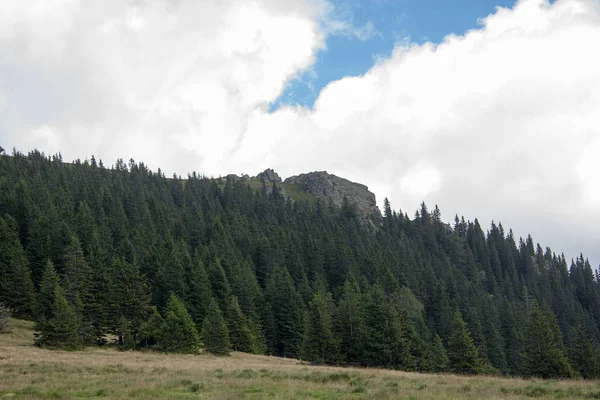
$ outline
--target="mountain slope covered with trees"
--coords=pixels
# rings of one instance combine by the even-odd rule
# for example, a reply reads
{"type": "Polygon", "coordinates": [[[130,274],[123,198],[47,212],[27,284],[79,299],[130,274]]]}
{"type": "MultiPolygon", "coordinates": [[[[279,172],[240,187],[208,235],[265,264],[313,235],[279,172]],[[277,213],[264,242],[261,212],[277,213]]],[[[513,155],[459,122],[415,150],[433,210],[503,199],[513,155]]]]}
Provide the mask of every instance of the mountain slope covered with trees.
{"type": "Polygon", "coordinates": [[[274,186],[253,187],[238,179],[210,179],[194,173],[183,179],[151,171],[142,163],[117,161],[110,169],[93,159],[66,164],[59,155],[50,157],[36,151],[25,155],[15,151],[0,158],[0,302],[12,309],[16,317],[35,319],[38,346],[74,348],[105,344],[108,333],[116,336],[122,348],[145,348],[176,352],[197,352],[199,347],[220,355],[232,350],[297,358],[317,363],[387,367],[404,370],[467,373],[496,373],[546,377],[581,376],[588,379],[600,376],[600,278],[583,256],[572,261],[534,243],[533,238],[517,239],[499,223],[483,229],[478,222],[456,217],[454,227],[442,222],[440,209],[429,210],[424,203],[411,219],[385,201],[383,221],[375,231],[366,228],[350,198],[339,207],[322,199],[291,200],[274,186]]]}

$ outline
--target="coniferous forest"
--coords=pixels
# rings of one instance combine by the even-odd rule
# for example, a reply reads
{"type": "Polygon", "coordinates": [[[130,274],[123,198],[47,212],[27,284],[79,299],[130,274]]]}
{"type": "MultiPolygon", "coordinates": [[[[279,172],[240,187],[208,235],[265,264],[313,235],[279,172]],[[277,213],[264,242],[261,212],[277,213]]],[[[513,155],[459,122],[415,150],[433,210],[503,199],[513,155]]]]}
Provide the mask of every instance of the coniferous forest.
{"type": "Polygon", "coordinates": [[[94,159],[65,163],[60,155],[48,157],[36,150],[25,155],[13,150],[12,155],[0,156],[0,302],[19,318],[35,320],[37,346],[76,349],[86,346],[116,345],[123,349],[148,349],[167,352],[197,353],[201,348],[218,355],[236,351],[297,358],[314,363],[392,368],[413,371],[500,374],[526,376],[595,378],[600,376],[600,277],[583,256],[571,261],[537,244],[530,237],[519,239],[500,224],[485,226],[456,217],[453,226],[443,222],[440,210],[422,205],[412,218],[385,202],[382,223],[374,230],[366,228],[351,201],[345,201],[342,207],[318,199],[293,201],[265,183],[259,190],[236,178],[208,178],[194,173],[183,179],[154,172],[142,163],[117,161],[111,168],[94,159]]]}

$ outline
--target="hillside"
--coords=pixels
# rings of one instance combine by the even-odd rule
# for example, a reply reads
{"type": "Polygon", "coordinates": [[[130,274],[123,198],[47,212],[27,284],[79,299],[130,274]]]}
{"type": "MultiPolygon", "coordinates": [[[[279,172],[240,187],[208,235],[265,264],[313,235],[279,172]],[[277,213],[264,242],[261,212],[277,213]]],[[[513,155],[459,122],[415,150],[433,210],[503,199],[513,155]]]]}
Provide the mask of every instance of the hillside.
{"type": "Polygon", "coordinates": [[[36,151],[0,157],[0,301],[13,309],[17,317],[37,320],[40,347],[64,347],[73,349],[106,345],[106,337],[117,338],[121,347],[169,352],[195,352],[202,346],[219,355],[233,350],[306,360],[314,364],[388,368],[407,371],[552,377],[600,377],[600,288],[598,276],[584,257],[571,261],[535,243],[531,237],[517,239],[499,223],[484,229],[479,222],[456,217],[454,227],[443,222],[440,209],[421,205],[412,218],[385,201],[383,215],[378,217],[368,188],[324,172],[308,173],[281,181],[271,169],[255,177],[207,178],[194,172],[184,179],[149,170],[143,163],[117,161],[112,169],[93,159],[66,164],[59,156],[48,157],[36,151]]]}
{"type": "Polygon", "coordinates": [[[79,352],[54,351],[36,348],[32,344],[32,323],[25,321],[13,320],[13,333],[0,335],[0,398],[28,399],[47,398],[101,398],[110,399],[133,398],[210,398],[229,399],[246,398],[301,399],[312,398],[335,399],[509,399],[550,398],[592,399],[600,397],[596,383],[581,381],[548,381],[424,374],[375,369],[340,368],[309,366],[293,359],[234,353],[229,357],[174,355],[146,352],[118,351],[113,348],[90,348],[79,352]]]}

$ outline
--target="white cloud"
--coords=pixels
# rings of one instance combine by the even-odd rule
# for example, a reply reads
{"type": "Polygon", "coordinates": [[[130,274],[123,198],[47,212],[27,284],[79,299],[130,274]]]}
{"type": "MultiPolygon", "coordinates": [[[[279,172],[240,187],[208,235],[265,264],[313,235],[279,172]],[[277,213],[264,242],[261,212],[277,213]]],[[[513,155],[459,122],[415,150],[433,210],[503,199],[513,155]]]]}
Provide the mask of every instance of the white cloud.
{"type": "MultiPolygon", "coordinates": [[[[477,216],[485,225],[493,219],[515,229],[517,235],[533,234],[535,239],[572,257],[582,250],[597,263],[600,259],[596,239],[600,234],[600,199],[598,193],[598,149],[594,146],[600,133],[600,54],[594,49],[600,41],[600,4],[594,0],[558,0],[552,4],[538,0],[522,0],[512,9],[498,9],[496,13],[480,21],[480,26],[462,36],[450,35],[439,46],[428,42],[420,46],[400,41],[390,58],[382,59],[363,76],[345,78],[331,83],[320,93],[313,110],[287,108],[272,114],[255,114],[238,154],[243,154],[246,144],[271,142],[271,146],[262,149],[261,156],[271,155],[270,163],[285,175],[305,170],[325,169],[367,184],[377,190],[378,198],[389,196],[393,206],[412,211],[422,199],[432,206],[437,203],[450,221],[455,211],[472,219],[477,216]]],[[[235,157],[239,169],[250,170],[259,157],[247,164],[235,157]]]]}
{"type": "Polygon", "coordinates": [[[44,129],[59,133],[61,150],[66,157],[84,157],[93,154],[110,159],[119,156],[142,159],[180,171],[192,168],[216,175],[244,133],[249,115],[255,110],[262,110],[280,94],[286,82],[312,64],[317,51],[325,45],[318,20],[325,5],[317,1],[307,4],[264,0],[123,2],[116,0],[97,3],[80,0],[35,0],[31,2],[8,1],[0,5],[0,95],[11,105],[1,109],[0,135],[18,147],[29,148],[33,133],[44,129]],[[85,140],[89,131],[103,140],[85,140]]]}
{"type": "Polygon", "coordinates": [[[291,78],[310,68],[327,35],[342,34],[367,39],[375,27],[356,28],[322,0],[287,2],[264,0],[122,2],[115,0],[96,4],[79,0],[32,0],[26,4],[15,0],[0,3],[0,145],[28,150],[33,144],[48,151],[60,150],[66,159],[95,155],[109,164],[119,157],[146,161],[152,167],[184,174],[194,169],[205,174],[254,173],[271,166],[284,175],[323,169],[372,186],[380,200],[387,195],[395,206],[410,212],[423,200],[448,214],[456,212],[486,223],[493,219],[515,228],[518,235],[531,232],[537,240],[571,256],[582,250],[598,263],[600,255],[595,238],[600,237],[600,183],[597,176],[600,127],[600,22],[600,3],[596,0],[521,0],[511,9],[499,9],[464,36],[449,35],[442,44],[399,42],[389,58],[381,58],[367,74],[331,82],[320,94],[313,109],[286,107],[270,114],[266,106],[277,98],[291,78]]]}

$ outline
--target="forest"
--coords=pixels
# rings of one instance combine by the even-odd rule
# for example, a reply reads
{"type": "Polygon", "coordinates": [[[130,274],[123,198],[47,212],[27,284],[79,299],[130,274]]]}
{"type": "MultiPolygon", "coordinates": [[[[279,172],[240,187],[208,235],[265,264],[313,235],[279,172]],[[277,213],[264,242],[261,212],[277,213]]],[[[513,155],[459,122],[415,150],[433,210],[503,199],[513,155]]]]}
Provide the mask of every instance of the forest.
{"type": "Polygon", "coordinates": [[[366,228],[351,198],[340,207],[320,199],[292,200],[264,182],[259,189],[235,178],[209,178],[194,172],[183,178],[151,170],[142,162],[117,160],[110,168],[93,158],[66,163],[60,154],[48,156],[36,150],[25,155],[15,150],[9,155],[0,155],[0,314],[35,321],[36,346],[77,350],[86,346],[116,346],[124,350],[199,353],[201,349],[222,356],[234,351],[302,359],[311,363],[464,374],[495,374],[549,378],[571,377],[600,378],[600,276],[582,255],[572,261],[534,242],[531,236],[517,239],[498,222],[484,228],[479,223],[456,216],[453,224],[444,223],[438,206],[429,209],[423,202],[412,218],[385,200],[382,220],[375,231],[366,228]]]}

